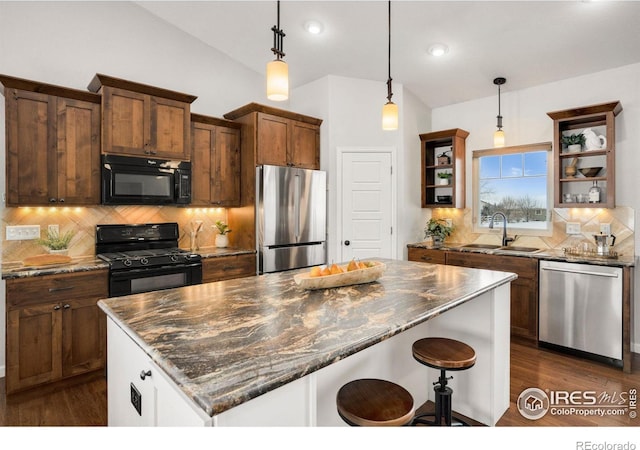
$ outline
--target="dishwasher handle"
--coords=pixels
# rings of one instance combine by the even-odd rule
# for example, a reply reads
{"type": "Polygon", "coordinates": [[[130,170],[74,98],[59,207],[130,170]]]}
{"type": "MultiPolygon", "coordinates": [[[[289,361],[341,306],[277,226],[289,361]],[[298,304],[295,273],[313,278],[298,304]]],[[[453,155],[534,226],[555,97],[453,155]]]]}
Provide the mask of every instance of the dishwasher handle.
{"type": "Polygon", "coordinates": [[[585,275],[589,275],[605,277],[614,278],[618,278],[618,273],[608,273],[596,272],[585,270],[576,270],[563,268],[541,267],[541,270],[550,271],[562,272],[578,274],[585,275]]]}

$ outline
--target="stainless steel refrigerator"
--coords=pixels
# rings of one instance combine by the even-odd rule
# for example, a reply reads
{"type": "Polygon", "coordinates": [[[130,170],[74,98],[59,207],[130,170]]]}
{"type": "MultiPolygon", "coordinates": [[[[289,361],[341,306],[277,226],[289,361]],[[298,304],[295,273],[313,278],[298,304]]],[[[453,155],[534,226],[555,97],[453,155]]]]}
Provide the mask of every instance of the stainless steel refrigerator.
{"type": "Polygon", "coordinates": [[[258,270],[260,274],[325,264],[327,256],[326,241],[326,172],[322,171],[270,165],[263,165],[256,168],[256,228],[258,260],[258,270]]]}

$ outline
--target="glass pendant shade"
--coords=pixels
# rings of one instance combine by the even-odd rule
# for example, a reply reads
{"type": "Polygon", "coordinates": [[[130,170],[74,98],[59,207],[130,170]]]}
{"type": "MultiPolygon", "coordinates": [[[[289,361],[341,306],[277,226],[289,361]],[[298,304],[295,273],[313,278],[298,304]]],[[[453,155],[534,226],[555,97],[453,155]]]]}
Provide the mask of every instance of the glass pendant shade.
{"type": "Polygon", "coordinates": [[[382,126],[383,130],[398,130],[398,107],[395,103],[391,102],[387,102],[383,107],[382,114],[382,126]]]}
{"type": "Polygon", "coordinates": [[[505,145],[505,134],[503,130],[499,129],[494,132],[494,138],[493,136],[494,142],[494,147],[498,148],[500,147],[504,147],[505,145]]]}
{"type": "Polygon", "coordinates": [[[288,99],[289,91],[288,68],[287,63],[281,60],[273,60],[267,64],[267,96],[269,100],[278,101],[283,101],[288,99]]]}

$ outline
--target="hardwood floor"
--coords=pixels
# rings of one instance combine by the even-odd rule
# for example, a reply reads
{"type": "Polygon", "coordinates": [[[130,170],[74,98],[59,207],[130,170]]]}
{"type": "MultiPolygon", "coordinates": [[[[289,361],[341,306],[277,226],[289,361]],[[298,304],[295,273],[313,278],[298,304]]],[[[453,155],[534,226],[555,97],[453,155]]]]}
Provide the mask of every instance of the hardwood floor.
{"type": "MultiPolygon", "coordinates": [[[[640,426],[640,418],[633,419],[628,416],[590,417],[571,415],[558,416],[548,413],[539,420],[530,420],[522,416],[517,409],[516,402],[522,390],[533,387],[544,390],[561,391],[570,391],[586,390],[606,393],[613,396],[633,389],[640,390],[640,355],[634,355],[633,374],[626,374],[620,369],[570,356],[513,342],[511,346],[511,406],[498,423],[499,427],[523,426],[528,427],[540,426],[549,427],[584,426],[640,426]]],[[[107,424],[106,380],[100,372],[84,382],[62,388],[55,387],[11,396],[7,401],[5,394],[4,379],[0,379],[0,426],[103,426],[107,424]]]]}

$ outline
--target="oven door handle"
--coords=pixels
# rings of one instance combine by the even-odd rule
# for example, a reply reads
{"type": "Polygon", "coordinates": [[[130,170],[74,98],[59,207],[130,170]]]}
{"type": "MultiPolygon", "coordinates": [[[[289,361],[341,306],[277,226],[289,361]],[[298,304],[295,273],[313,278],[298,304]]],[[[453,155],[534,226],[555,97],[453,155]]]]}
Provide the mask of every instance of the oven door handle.
{"type": "Polygon", "coordinates": [[[203,265],[200,263],[194,263],[192,264],[185,264],[175,265],[159,266],[131,269],[119,270],[111,271],[110,276],[114,278],[131,278],[137,275],[146,274],[160,274],[166,272],[178,272],[184,269],[196,268],[203,265]]]}

